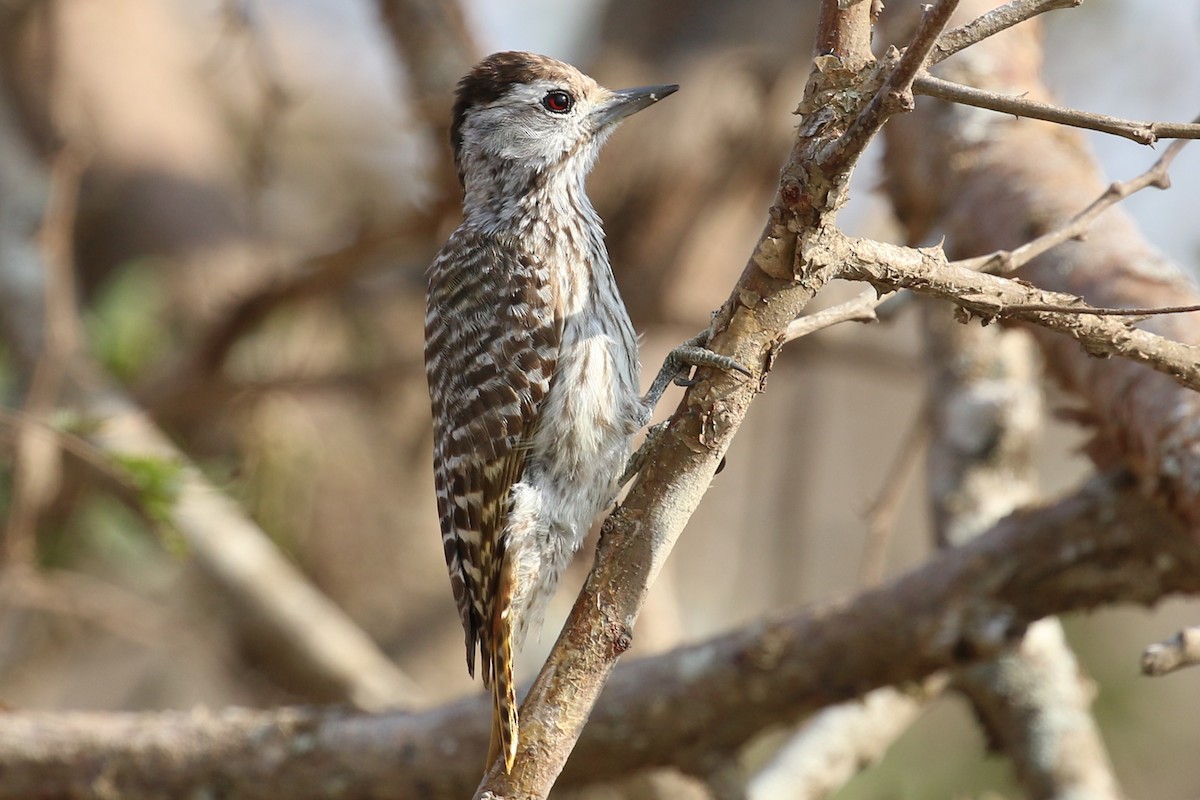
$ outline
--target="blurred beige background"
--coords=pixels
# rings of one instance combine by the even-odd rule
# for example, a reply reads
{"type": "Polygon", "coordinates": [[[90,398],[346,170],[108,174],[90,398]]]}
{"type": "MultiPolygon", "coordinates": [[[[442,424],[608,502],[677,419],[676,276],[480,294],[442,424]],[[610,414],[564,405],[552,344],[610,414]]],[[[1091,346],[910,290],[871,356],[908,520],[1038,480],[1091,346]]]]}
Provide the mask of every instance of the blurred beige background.
{"type": "MultiPolygon", "coordinates": [[[[425,98],[429,75],[416,75],[371,2],[248,0],[243,4],[173,0],[66,0],[57,5],[58,69],[51,104],[65,136],[88,154],[74,239],[88,346],[216,483],[239,501],[287,555],[382,646],[419,687],[427,706],[482,688],[466,674],[433,508],[428,411],[421,361],[422,270],[455,222],[456,188],[446,180],[445,97],[425,98]],[[310,259],[362,243],[342,278],[294,302],[281,303],[205,371],[189,361],[215,324],[246,297],[305,275],[310,259]]],[[[615,270],[643,338],[643,369],[651,377],[666,350],[701,329],[732,286],[759,231],[793,129],[791,116],[808,67],[810,3],[588,2],[474,0],[467,8],[470,53],[529,48],[574,61],[608,86],[677,81],[684,91],[613,137],[589,186],[608,227],[615,270]]],[[[870,508],[920,411],[925,377],[916,315],[904,310],[886,325],[838,327],[787,348],[655,590],[637,631],[633,657],[708,636],[761,616],[855,591],[870,508]]],[[[8,706],[56,709],[140,709],[292,703],[320,699],[232,633],[221,596],[77,465],[38,527],[38,563],[94,582],[51,599],[11,592],[0,616],[0,699],[8,706]]],[[[1200,618],[1200,603],[1172,602],[1152,611],[1118,609],[1066,621],[1069,635],[1099,691],[1095,708],[1119,776],[1132,798],[1200,798],[1200,723],[1195,712],[1200,673],[1151,680],[1137,676],[1141,648],[1200,618]]],[[[1190,120],[1200,103],[1200,9],[1189,3],[1132,4],[1093,0],[1079,10],[1055,15],[1048,27],[1047,76],[1067,104],[1133,118],[1190,120]]],[[[962,702],[948,698],[911,729],[884,762],[836,796],[845,799],[1018,796],[1005,762],[989,756],[962,702]]],[[[1128,205],[1153,240],[1184,264],[1197,265],[1200,150],[1180,157],[1171,192],[1138,195],[1128,205]]],[[[932,549],[919,469],[902,505],[886,558],[890,575],[921,562],[932,549]]],[[[1077,429],[1051,419],[1041,453],[1042,487],[1049,498],[1088,474],[1077,429]]],[[[895,236],[872,169],[862,169],[842,223],[852,234],[895,236]]],[[[580,556],[547,619],[547,633],[523,652],[519,671],[530,677],[540,664],[591,560],[580,556]]],[[[1112,178],[1136,175],[1155,155],[1126,141],[1096,135],[1092,141],[1112,178]]],[[[3,385],[5,406],[20,404],[19,382],[9,368],[3,385]]],[[[835,286],[826,304],[857,291],[835,286]]],[[[1070,400],[1051,393],[1050,408],[1070,407],[1070,400]]],[[[5,480],[0,509],[12,500],[5,480]]]]}

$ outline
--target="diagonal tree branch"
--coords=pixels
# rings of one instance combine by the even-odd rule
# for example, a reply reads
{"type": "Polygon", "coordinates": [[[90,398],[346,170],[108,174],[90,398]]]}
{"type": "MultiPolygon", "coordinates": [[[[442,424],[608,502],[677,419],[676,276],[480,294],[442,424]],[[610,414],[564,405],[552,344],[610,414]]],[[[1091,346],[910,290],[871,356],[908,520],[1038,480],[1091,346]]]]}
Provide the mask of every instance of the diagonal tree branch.
{"type": "MultiPolygon", "coordinates": [[[[476,798],[543,798],[550,792],[619,656],[630,646],[632,630],[649,587],[709,485],[761,382],[724,374],[701,375],[656,443],[652,461],[639,475],[623,505],[605,523],[594,566],[551,653],[521,709],[522,726],[516,761],[510,775],[495,764],[478,788],[476,798]]],[[[810,236],[831,222],[846,198],[846,187],[855,159],[892,111],[861,113],[861,84],[874,70],[858,50],[826,57],[843,60],[843,69],[813,70],[802,107],[804,115],[764,232],[729,299],[714,318],[709,346],[763,373],[786,335],[787,327],[834,271],[822,265],[797,264],[798,239],[810,236]],[[849,120],[858,120],[854,139],[843,135],[849,120]]],[[[930,12],[920,42],[930,48],[957,0],[939,0],[930,12]]],[[[826,19],[844,19],[870,12],[867,3],[852,4],[844,10],[836,0],[825,0],[826,19]]],[[[862,36],[848,36],[843,42],[861,48],[862,36]]],[[[907,77],[899,78],[896,87],[907,85],[907,77]]]]}
{"type": "MultiPolygon", "coordinates": [[[[1097,479],[1064,501],[1012,515],[969,544],[941,553],[924,565],[878,589],[657,656],[619,666],[560,781],[566,786],[616,779],[643,768],[666,766],[701,774],[722,754],[728,755],[765,729],[884,685],[901,685],[996,655],[1041,616],[1122,603],[1152,604],[1175,592],[1200,593],[1200,547],[1174,518],[1125,479],[1097,479]]],[[[0,762],[6,766],[0,798],[88,795],[100,787],[127,800],[219,794],[231,800],[388,797],[461,798],[471,792],[487,742],[487,697],[479,695],[430,712],[365,715],[334,709],[295,709],[101,714],[9,711],[0,716],[0,762]]]]}
{"type": "Polygon", "coordinates": [[[961,266],[999,274],[1011,273],[1029,263],[1035,258],[1068,241],[1085,236],[1091,227],[1104,212],[1131,195],[1146,188],[1153,187],[1166,190],[1171,184],[1169,170],[1174,160],[1186,145],[1188,140],[1180,140],[1171,143],[1160,158],[1146,171],[1130,180],[1114,182],[1082,211],[1076,214],[1065,224],[1010,251],[1004,250],[981,257],[959,261],[961,266]]]}
{"type": "Polygon", "coordinates": [[[945,32],[939,39],[929,59],[929,64],[933,65],[968,47],[1005,30],[1049,11],[1073,8],[1082,5],[1083,0],[1013,0],[982,14],[973,21],[945,32]]]}
{"type": "Polygon", "coordinates": [[[285,661],[316,697],[345,700],[366,709],[416,705],[422,692],[378,648],[365,633],[287,561],[263,531],[234,502],[204,477],[198,468],[155,427],[145,412],[106,380],[96,367],[81,359],[71,369],[73,403],[91,425],[85,439],[116,464],[150,463],[175,472],[174,491],[157,513],[164,525],[181,536],[196,567],[220,588],[224,597],[235,606],[237,626],[242,635],[267,651],[277,649],[287,654],[285,661]]]}
{"type": "Polygon", "coordinates": [[[921,74],[913,81],[912,88],[914,93],[1021,117],[1043,120],[1068,126],[1094,130],[1123,137],[1141,144],[1151,145],[1162,138],[1200,139],[1200,124],[1135,121],[1064,107],[1016,96],[978,89],[925,74],[921,74]]]}
{"type": "MultiPolygon", "coordinates": [[[[1080,135],[1045,122],[979,113],[947,103],[921,103],[916,112],[888,127],[887,144],[892,168],[886,182],[912,241],[927,237],[933,229],[945,234],[951,254],[968,256],[1015,248],[1037,234],[1057,230],[1094,202],[1107,186],[1080,135]]],[[[1137,364],[1123,358],[1099,359],[1066,338],[1032,327],[1050,372],[1087,405],[1083,418],[1096,433],[1087,450],[1101,469],[1124,463],[1134,470],[1145,489],[1165,499],[1188,524],[1200,523],[1200,395],[1196,391],[1196,348],[1200,343],[1200,314],[1157,316],[1140,324],[1132,335],[1152,347],[1137,364]],[[1163,349],[1144,337],[1150,333],[1178,342],[1163,349]],[[1174,380],[1144,367],[1171,374],[1174,380]]],[[[1050,293],[1068,293],[1098,307],[1144,308],[1200,304],[1200,294],[1183,269],[1152,247],[1121,208],[1110,208],[1083,240],[1068,241],[1025,264],[1016,275],[1050,293]]],[[[1037,98],[1049,97],[1037,74],[1039,44],[1036,26],[1020,26],[972,47],[944,65],[950,79],[969,80],[992,92],[1028,91],[1037,98]]],[[[1125,347],[1133,343],[1121,325],[1105,333],[1125,347]]],[[[987,2],[972,0],[963,7],[968,13],[987,10],[987,2]]],[[[1038,311],[1021,321],[1038,323],[1038,311]]],[[[1082,316],[1077,322],[1092,327],[1082,316]]]]}
{"type": "MultiPolygon", "coordinates": [[[[988,530],[1003,516],[1033,501],[1037,495],[1035,455],[1041,436],[1043,408],[1034,345],[1025,331],[962,326],[952,319],[947,308],[926,303],[925,328],[931,376],[929,390],[935,434],[928,461],[930,498],[939,544],[954,547],[988,530]]],[[[970,701],[992,747],[1009,757],[1027,796],[1042,798],[1079,796],[1102,800],[1119,800],[1121,794],[1090,708],[1092,688],[1067,644],[1058,619],[1046,618],[1032,624],[1018,646],[993,660],[955,673],[951,684],[970,701]]]]}
{"type": "Polygon", "coordinates": [[[1131,363],[1141,363],[1174,378],[1182,388],[1200,389],[1200,345],[1177,341],[1134,326],[1119,317],[1086,314],[1087,304],[1075,296],[1043,290],[1025,283],[977,272],[949,263],[940,248],[907,248],[866,239],[851,239],[831,230],[822,239],[814,241],[804,255],[813,262],[837,269],[840,277],[868,282],[888,290],[903,288],[951,302],[986,321],[1001,318],[1021,320],[1077,340],[1087,354],[1100,357],[1119,356],[1131,363]],[[1066,314],[1063,308],[1079,309],[1066,314]]]}

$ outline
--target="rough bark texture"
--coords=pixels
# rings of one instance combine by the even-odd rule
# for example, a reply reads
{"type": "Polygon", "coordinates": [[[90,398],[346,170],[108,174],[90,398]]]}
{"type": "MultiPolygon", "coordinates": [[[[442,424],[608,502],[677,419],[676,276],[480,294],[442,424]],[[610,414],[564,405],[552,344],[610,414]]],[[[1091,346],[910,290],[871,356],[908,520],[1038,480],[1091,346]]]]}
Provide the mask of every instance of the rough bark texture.
{"type": "MultiPolygon", "coordinates": [[[[1015,118],[987,111],[922,100],[912,116],[894,121],[887,131],[888,187],[913,239],[945,232],[949,251],[959,256],[1012,248],[1062,224],[1100,195],[1106,186],[1080,134],[1053,124],[1015,118]]],[[[1125,359],[1093,359],[1071,340],[1035,328],[1034,334],[1051,372],[1086,403],[1085,419],[1097,433],[1088,451],[1099,466],[1130,465],[1144,489],[1161,497],[1194,529],[1200,521],[1200,394],[1125,359]]],[[[1108,211],[1083,241],[1071,241],[1038,258],[1020,270],[1017,276],[1043,289],[1077,295],[1098,306],[1141,307],[1188,305],[1200,302],[1200,294],[1181,269],[1148,244],[1126,213],[1119,208],[1108,211]]],[[[1044,98],[1048,92],[1041,82],[1038,25],[1025,23],[972,47],[946,62],[940,74],[983,88],[1044,98]]],[[[1200,342],[1200,314],[1154,317],[1136,326],[1192,346],[1200,342]]],[[[991,3],[976,1],[964,4],[964,14],[984,12],[991,3]]],[[[902,3],[899,18],[914,12],[915,3],[902,3]]],[[[893,35],[904,28],[898,17],[890,29],[893,35]]]]}
{"type": "Polygon", "coordinates": [[[1026,796],[1040,800],[1066,800],[1071,797],[1093,800],[1119,800],[1124,797],[1114,775],[1108,754],[1090,710],[1095,688],[1075,659],[1057,619],[1043,619],[1031,626],[1019,648],[991,662],[965,671],[956,681],[957,688],[970,699],[992,747],[1011,759],[1026,796]]]}
{"type": "MultiPolygon", "coordinates": [[[[614,676],[561,779],[564,785],[611,779],[644,767],[668,766],[706,775],[762,730],[882,685],[912,681],[994,655],[1041,615],[1121,602],[1155,602],[1169,592],[1200,592],[1200,552],[1177,518],[1129,486],[1101,482],[1057,505],[1007,519],[986,536],[877,591],[615,670],[649,585],[705,490],[761,382],[702,371],[637,486],[606,528],[596,568],[528,704],[523,742],[530,765],[516,790],[497,777],[498,793],[530,797],[548,792],[609,673],[614,676]]],[[[328,710],[229,711],[148,715],[0,714],[0,796],[465,797],[473,790],[485,747],[488,709],[480,697],[417,716],[367,716],[328,710]]],[[[870,116],[855,115],[897,60],[872,71],[863,52],[822,58],[767,226],[734,292],[714,322],[714,349],[732,354],[764,378],[795,316],[844,262],[818,256],[845,196],[849,170],[885,116],[911,102],[903,77],[880,95],[870,116]]],[[[1171,405],[1190,393],[1144,368],[1088,358],[1068,339],[1046,334],[1043,346],[1067,381],[1088,398],[1101,427],[1102,463],[1131,462],[1140,478],[1185,514],[1197,472],[1191,410],[1171,405]]],[[[917,231],[946,215],[964,244],[991,236],[1012,246],[1079,208],[1053,205],[1076,190],[1073,185],[1047,187],[1043,196],[1014,182],[1047,177],[1018,162],[1008,184],[999,179],[1002,157],[1036,162],[1014,147],[989,155],[1009,121],[1004,117],[977,142],[951,113],[944,123],[961,140],[951,148],[927,129],[905,164],[913,179],[962,205],[961,219],[923,197],[903,209],[917,231]],[[984,219],[1000,231],[974,231],[984,219]]],[[[215,564],[229,564],[233,588],[254,593],[260,573],[244,569],[207,527],[231,531],[238,516],[219,496],[215,515],[209,486],[190,471],[186,506],[204,539],[194,548],[215,564]]],[[[863,254],[891,260],[857,277],[883,285],[887,268],[913,282],[922,253],[861,243],[863,254]]],[[[961,301],[986,317],[1036,295],[1015,284],[1000,299],[976,294],[961,301]]],[[[1077,327],[1093,351],[1115,353],[1109,327],[1084,317],[1077,327]]],[[[1140,306],[1181,302],[1177,278],[1162,278],[1160,295],[1128,291],[1140,306]]],[[[300,604],[288,602],[281,618],[300,624],[300,640],[321,644],[300,604]]],[[[668,182],[664,207],[689,220],[681,229],[705,225],[668,201],[697,187],[668,182]]],[[[693,193],[725,197],[721,211],[741,201],[716,179],[693,193]]],[[[36,220],[38,180],[33,194],[1,210],[11,207],[36,220]]],[[[860,25],[826,41],[863,44],[860,25]]],[[[154,430],[138,442],[174,457],[154,430]]],[[[769,93],[794,105],[796,92],[769,82],[769,93]]],[[[758,125],[765,111],[738,108],[735,116],[758,125]]],[[[1070,328],[1062,316],[1038,312],[1034,321],[1070,328]]],[[[1132,270],[1116,282],[1133,288],[1149,277],[1132,270]]],[[[1171,372],[1191,352],[1183,349],[1159,367],[1171,372]]],[[[1074,140],[1052,131],[1048,150],[1074,140]]],[[[940,288],[949,294],[954,275],[942,272],[940,288]]],[[[962,112],[973,126],[987,112],[962,112]]],[[[1071,281],[1043,284],[1073,292],[1071,281]]],[[[365,672],[350,669],[350,689],[365,672]]],[[[928,23],[924,45],[939,23],[928,23]]],[[[847,5],[861,15],[868,3],[847,5]]]]}
{"type": "Polygon", "coordinates": [[[1200,346],[1137,327],[1128,317],[1070,312],[1082,306],[1079,295],[1044,290],[1027,283],[978,272],[959,262],[949,262],[941,248],[907,248],[867,239],[850,239],[833,230],[823,237],[809,242],[803,256],[811,262],[836,267],[838,276],[868,282],[884,290],[904,288],[953,303],[987,323],[1001,318],[1025,321],[1079,343],[1084,348],[1079,357],[1090,356],[1095,360],[1119,356],[1119,360],[1145,365],[1177,382],[1181,388],[1200,391],[1200,346]]]}
{"type": "MultiPolygon", "coordinates": [[[[871,71],[871,56],[864,40],[844,37],[861,49],[825,57],[828,72],[814,71],[804,102],[811,108],[799,129],[765,228],[727,302],[714,316],[709,345],[713,351],[731,356],[754,371],[751,379],[717,370],[701,370],[698,382],[691,387],[655,445],[652,460],[641,470],[622,506],[605,522],[595,564],[548,659],[521,707],[522,724],[516,761],[509,775],[496,765],[483,780],[476,797],[544,798],[555,782],[619,656],[631,645],[632,630],[648,591],[686,523],[704,495],[768,370],[790,323],[832,275],[831,269],[797,262],[798,239],[816,234],[843,204],[851,169],[873,133],[867,126],[853,139],[842,135],[871,105],[849,89],[854,80],[871,71]]],[[[850,27],[870,9],[859,3],[843,13],[839,19],[850,27]]]]}
{"type": "MultiPolygon", "coordinates": [[[[1171,516],[1128,484],[1100,479],[1063,502],[1011,516],[975,541],[941,555],[885,587],[782,620],[765,622],[707,642],[621,666],[614,675],[561,781],[565,785],[614,779],[646,767],[670,765],[705,773],[715,754],[728,754],[766,728],[881,686],[916,681],[938,671],[994,656],[1041,616],[1122,602],[1152,603],[1174,592],[1200,592],[1200,550],[1171,516]]],[[[479,696],[422,715],[366,715],[303,709],[146,714],[57,714],[8,712],[0,717],[0,763],[5,764],[2,798],[93,796],[103,788],[125,798],[177,798],[207,791],[229,798],[461,798],[473,790],[487,742],[488,699],[479,696]]]]}
{"type": "Polygon", "coordinates": [[[926,304],[924,310],[932,435],[927,467],[935,534],[942,547],[960,546],[986,530],[1000,518],[1035,500],[1038,494],[1034,456],[1044,420],[1036,356],[1026,333],[958,324],[948,308],[926,304]]]}
{"type": "MultiPolygon", "coordinates": [[[[925,317],[931,374],[930,395],[934,434],[928,462],[930,497],[937,535],[943,546],[956,546],[984,532],[1000,518],[1033,501],[1038,492],[1034,458],[1041,432],[1042,403],[1033,345],[1024,331],[958,325],[944,308],[927,307],[925,317]]],[[[1011,760],[1027,796],[1040,799],[1082,797],[1098,800],[1117,800],[1121,797],[1104,745],[1090,712],[1093,690],[1066,642],[1058,619],[1048,618],[1033,624],[1018,647],[990,662],[960,671],[952,683],[972,704],[992,746],[1011,760]]]]}

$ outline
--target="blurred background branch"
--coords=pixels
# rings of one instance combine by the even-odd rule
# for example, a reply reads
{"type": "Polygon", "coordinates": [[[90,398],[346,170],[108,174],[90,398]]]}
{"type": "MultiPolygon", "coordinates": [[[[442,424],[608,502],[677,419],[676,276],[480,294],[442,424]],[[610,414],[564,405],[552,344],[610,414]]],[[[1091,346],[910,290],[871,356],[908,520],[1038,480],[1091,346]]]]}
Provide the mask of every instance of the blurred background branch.
{"type": "MultiPolygon", "coordinates": [[[[30,226],[26,250],[33,262],[31,270],[21,263],[0,262],[0,292],[11,297],[41,287],[43,297],[33,303],[26,318],[11,319],[5,331],[13,353],[36,354],[34,361],[16,364],[30,377],[23,412],[13,418],[15,461],[12,501],[5,533],[5,566],[28,574],[35,562],[34,528],[60,489],[62,466],[51,416],[73,408],[95,455],[107,459],[106,474],[123,474],[136,491],[130,495],[141,514],[184,542],[190,562],[214,582],[233,611],[227,619],[243,636],[268,654],[277,649],[277,669],[291,673],[316,698],[348,701],[367,708],[414,704],[420,692],[360,630],[283,559],[262,531],[231,501],[216,489],[81,349],[81,329],[76,303],[72,241],[77,191],[84,164],[75,149],[60,147],[41,180],[51,188],[40,226],[30,226]],[[151,474],[158,481],[152,485],[143,480],[151,474]]],[[[0,182],[0,193],[20,198],[21,184],[0,182]]],[[[45,594],[54,590],[55,581],[33,582],[45,594]]],[[[40,163],[29,146],[27,166],[36,171],[40,163]]],[[[53,115],[47,111],[44,124],[53,124],[53,115]]],[[[30,218],[40,214],[30,207],[30,218]]]]}
{"type": "MultiPolygon", "coordinates": [[[[0,719],[0,748],[37,742],[46,776],[61,757],[91,766],[83,794],[120,784],[129,733],[140,728],[196,757],[183,768],[227,775],[250,763],[245,796],[272,796],[271,742],[287,752],[298,792],[340,791],[308,780],[337,761],[336,784],[350,797],[372,776],[432,779],[452,759],[444,797],[469,794],[481,760],[487,713],[468,680],[435,528],[420,326],[425,265],[456,222],[459,191],[445,142],[454,82],[481,53],[532,48],[575,62],[609,86],[680,82],[672,107],[617,132],[588,186],[605,221],[615,271],[641,333],[645,365],[709,322],[759,235],[797,126],[819,3],[601,0],[577,4],[379,0],[355,2],[14,0],[0,3],[0,490],[8,562],[0,582],[0,698],[14,710],[0,719]],[[430,710],[427,717],[277,709],[283,704],[349,700],[430,710]],[[301,601],[237,560],[256,551],[301,601]],[[425,749],[417,729],[450,732],[457,756],[425,749]],[[173,716],[163,709],[263,708],[173,716]],[[101,717],[56,716],[63,709],[106,711],[101,717]],[[110,438],[119,422],[134,443],[110,438]]],[[[1127,666],[1146,643],[1196,623],[1200,605],[1172,601],[1150,615],[1108,610],[1061,620],[1068,647],[1053,633],[1006,655],[971,689],[983,726],[940,683],[972,681],[954,662],[915,670],[913,681],[804,725],[801,715],[861,692],[868,652],[812,679],[838,696],[784,703],[757,719],[746,698],[654,704],[675,679],[653,665],[685,666],[714,639],[770,615],[826,625],[822,603],[860,593],[863,552],[884,588],[931,556],[931,531],[987,527],[1017,504],[1067,491],[1098,470],[1129,469],[1146,501],[1121,488],[1131,514],[1173,510],[1162,554],[1193,540],[1200,470],[1195,392],[1121,358],[1093,359],[1063,337],[1034,330],[1037,352],[1059,384],[1046,389],[1050,413],[1019,470],[986,459],[1005,450],[1006,435],[965,414],[991,479],[965,464],[913,470],[912,421],[957,402],[949,388],[927,388],[923,373],[974,363],[958,350],[923,350],[925,304],[904,293],[869,326],[832,325],[769,352],[770,378],[645,604],[631,656],[672,655],[619,668],[555,794],[566,798],[735,797],[1034,794],[1048,784],[1159,798],[1196,795],[1195,670],[1139,684],[1127,666]],[[1041,664],[1053,697],[1015,695],[998,665],[1041,664]],[[1024,735],[1071,742],[1071,730],[1038,727],[1056,710],[1080,725],[1087,746],[1034,752],[1024,735]],[[653,716],[687,707],[721,739],[683,740],[687,721],[653,716]],[[946,491],[937,474],[965,482],[931,514],[920,498],[946,491]]],[[[920,97],[859,163],[838,228],[857,238],[944,246],[953,258],[978,259],[1064,228],[1108,187],[1092,151],[1117,178],[1142,172],[1151,157],[1133,144],[920,97]]],[[[1008,19],[1074,5],[1064,0],[966,1],[953,26],[985,12],[985,24],[958,29],[933,49],[937,77],[988,92],[1102,111],[1131,120],[1188,119],[1200,81],[1194,9],[1092,0],[957,51],[1008,19]]],[[[1172,191],[1131,196],[1071,241],[1020,266],[1019,279],[1103,307],[1142,308],[1199,302],[1190,274],[1200,242],[1189,215],[1199,201],[1188,149],[1176,159],[1172,191]]],[[[791,330],[874,314],[860,287],[832,283],[791,330]]],[[[874,36],[874,53],[909,39],[919,3],[896,0],[874,36]]],[[[1199,314],[1130,321],[1134,328],[1195,346],[1199,314]]],[[[980,354],[1004,360],[1009,334],[946,322],[947,336],[981,337],[980,354]]],[[[551,608],[547,630],[557,630],[591,562],[582,556],[551,608]]],[[[967,381],[987,410],[1004,365],[994,360],[967,381]]],[[[956,417],[939,412],[927,429],[936,459],[956,417]]],[[[531,678],[551,644],[530,644],[519,671],[531,678]]],[[[1082,566],[1096,536],[1078,529],[1082,566]]],[[[0,794],[30,794],[1,776],[0,794]]]]}
{"type": "MultiPolygon", "coordinates": [[[[763,621],[714,639],[618,666],[561,779],[563,787],[618,779],[635,770],[668,766],[702,777],[767,729],[876,686],[917,681],[943,669],[966,666],[1000,653],[1041,615],[1095,607],[1114,601],[1152,603],[1167,593],[1200,591],[1200,548],[1181,535],[1180,526],[1125,479],[1098,479],[1057,503],[1007,517],[969,544],[945,551],[921,567],[873,591],[787,617],[763,621]],[[1040,571],[1023,569],[1031,558],[1042,558],[1040,571]]],[[[227,785],[233,798],[356,796],[461,797],[475,786],[488,735],[487,698],[479,696],[419,714],[350,714],[338,709],[223,710],[212,714],[79,714],[9,713],[0,722],[0,754],[9,766],[9,797],[35,788],[63,793],[96,777],[95,763],[107,765],[107,775],[130,798],[181,794],[214,784],[227,785]],[[173,753],[170,766],[163,765],[163,752],[173,753]]]]}

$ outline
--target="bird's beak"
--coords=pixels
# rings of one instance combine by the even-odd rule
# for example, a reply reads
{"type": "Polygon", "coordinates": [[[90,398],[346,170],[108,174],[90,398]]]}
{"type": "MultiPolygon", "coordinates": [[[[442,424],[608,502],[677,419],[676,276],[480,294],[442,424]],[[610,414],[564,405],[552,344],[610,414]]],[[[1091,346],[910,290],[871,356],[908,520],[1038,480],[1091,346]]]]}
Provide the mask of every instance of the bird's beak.
{"type": "Polygon", "coordinates": [[[655,103],[678,90],[678,85],[659,85],[626,89],[613,91],[609,100],[598,107],[591,114],[598,129],[613,125],[627,117],[655,103]]]}

